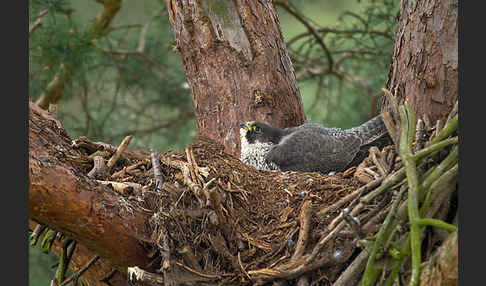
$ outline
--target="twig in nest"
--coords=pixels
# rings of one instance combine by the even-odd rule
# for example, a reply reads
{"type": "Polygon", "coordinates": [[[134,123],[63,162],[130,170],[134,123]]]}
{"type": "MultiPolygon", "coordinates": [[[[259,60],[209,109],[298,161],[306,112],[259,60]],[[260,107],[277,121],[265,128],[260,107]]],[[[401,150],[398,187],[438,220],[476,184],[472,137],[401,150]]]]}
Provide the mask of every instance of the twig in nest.
{"type": "Polygon", "coordinates": [[[360,223],[357,217],[354,217],[350,216],[348,207],[347,209],[346,207],[341,213],[340,216],[342,216],[347,225],[349,226],[358,239],[362,239],[364,236],[360,226],[360,223]]]}
{"type": "Polygon", "coordinates": [[[139,268],[139,267],[135,266],[133,267],[129,267],[127,268],[128,280],[134,282],[143,282],[148,284],[149,285],[165,285],[165,280],[163,275],[148,272],[139,268]]]}
{"type": "Polygon", "coordinates": [[[300,225],[299,234],[295,250],[291,258],[291,263],[299,259],[303,254],[308,240],[310,225],[312,214],[312,204],[310,200],[306,200],[303,204],[301,208],[300,219],[300,225]]]}
{"type": "Polygon", "coordinates": [[[161,192],[162,191],[163,177],[161,171],[161,169],[158,157],[156,153],[157,152],[151,151],[150,155],[154,172],[154,175],[156,183],[156,190],[157,192],[161,192]]]}
{"type": "Polygon", "coordinates": [[[458,110],[458,102],[457,99],[453,108],[449,114],[445,123],[445,125],[448,125],[449,123],[456,114],[457,114],[458,110]]]}
{"type": "Polygon", "coordinates": [[[325,215],[334,211],[340,208],[345,204],[350,201],[358,197],[380,185],[384,179],[385,178],[381,177],[379,178],[374,180],[359,188],[355,191],[350,194],[349,194],[341,199],[337,202],[332,205],[318,211],[316,215],[320,219],[324,218],[325,215]]]}
{"type": "Polygon", "coordinates": [[[240,269],[240,266],[237,259],[232,255],[226,245],[226,242],[220,232],[217,232],[216,235],[210,237],[210,243],[214,250],[229,261],[234,269],[240,269]]]}
{"type": "Polygon", "coordinates": [[[342,286],[357,285],[358,282],[361,276],[361,274],[366,265],[367,260],[369,256],[369,251],[367,247],[360,253],[339,277],[331,286],[342,286]]]}
{"type": "Polygon", "coordinates": [[[78,280],[89,268],[90,267],[100,258],[97,254],[96,256],[93,257],[82,269],[75,273],[67,279],[66,280],[62,282],[61,286],[65,286],[66,285],[70,282],[73,281],[73,284],[76,285],[78,280]]]}
{"type": "Polygon", "coordinates": [[[376,165],[379,172],[381,176],[385,176],[389,173],[390,169],[388,165],[386,164],[385,160],[382,159],[381,153],[376,146],[372,146],[369,150],[373,163],[376,165]]]}
{"type": "Polygon", "coordinates": [[[241,270],[250,281],[251,279],[251,278],[248,273],[244,267],[242,263],[241,258],[240,252],[239,251],[237,257],[239,265],[241,270]]]}
{"type": "Polygon", "coordinates": [[[40,224],[38,224],[35,228],[30,237],[30,244],[31,246],[35,246],[38,240],[38,239],[44,230],[47,228],[46,225],[40,224]]]}
{"type": "Polygon", "coordinates": [[[41,249],[43,253],[49,253],[50,251],[55,238],[56,237],[58,232],[51,229],[48,229],[43,238],[41,241],[41,249]]]}
{"type": "Polygon", "coordinates": [[[94,156],[93,159],[93,168],[88,172],[87,176],[91,178],[102,177],[106,177],[107,173],[107,167],[106,167],[104,158],[101,156],[94,156]]]}
{"type": "Polygon", "coordinates": [[[394,120],[394,117],[397,118],[399,113],[398,108],[398,103],[397,99],[388,89],[382,88],[384,94],[390,105],[390,110],[389,111],[384,111],[381,113],[383,121],[388,132],[393,142],[397,149],[399,145],[400,128],[394,120]],[[392,115],[393,113],[393,118],[392,115]]]}
{"type": "Polygon", "coordinates": [[[179,160],[172,160],[165,156],[160,159],[164,164],[169,166],[180,170],[183,176],[183,182],[193,193],[198,201],[200,208],[204,208],[206,204],[204,200],[202,200],[207,198],[202,194],[202,188],[198,184],[194,182],[192,174],[189,167],[189,163],[184,162],[179,160]]]}
{"type": "Polygon", "coordinates": [[[425,147],[426,139],[425,128],[425,124],[422,119],[418,119],[417,122],[416,126],[415,141],[414,152],[416,152],[419,150],[423,149],[424,145],[425,147]]]}
{"type": "Polygon", "coordinates": [[[228,242],[230,242],[234,240],[233,232],[230,227],[231,226],[226,218],[223,214],[222,198],[220,192],[215,188],[211,189],[213,190],[208,190],[209,187],[216,178],[214,178],[207,182],[204,187],[203,190],[204,193],[208,193],[208,198],[207,202],[210,206],[215,212],[218,218],[219,226],[222,230],[225,237],[228,242]]]}
{"type": "Polygon", "coordinates": [[[364,167],[363,170],[370,175],[375,179],[379,178],[380,176],[380,175],[369,168],[368,167],[364,167]]]}
{"type": "Polygon", "coordinates": [[[108,151],[102,150],[98,150],[88,156],[88,160],[91,162],[93,162],[95,157],[97,156],[101,157],[105,159],[109,159],[108,158],[110,154],[108,151]]]}
{"type": "Polygon", "coordinates": [[[286,279],[298,277],[304,273],[322,267],[327,264],[330,265],[335,265],[338,263],[342,263],[349,258],[350,253],[348,253],[348,256],[340,254],[338,259],[337,256],[333,258],[326,255],[317,260],[316,259],[322,248],[329,241],[335,237],[342,229],[346,225],[342,223],[325,236],[323,236],[315,246],[311,254],[302,256],[302,260],[298,263],[296,267],[290,270],[273,269],[265,268],[264,269],[248,271],[248,273],[252,279],[277,279],[282,278],[286,279]]]}
{"type": "Polygon", "coordinates": [[[81,136],[77,138],[72,140],[71,145],[74,148],[83,148],[87,150],[89,154],[95,153],[97,151],[107,150],[104,147],[91,141],[90,139],[84,136],[81,136]]]}
{"type": "MultiPolygon", "coordinates": [[[[187,164],[190,169],[192,178],[193,178],[193,181],[198,182],[201,184],[205,184],[204,178],[202,177],[203,175],[207,178],[208,172],[204,169],[199,167],[196,162],[192,148],[186,148],[185,151],[187,159],[188,164],[187,164]],[[199,172],[203,171],[203,173],[202,174],[199,172]]],[[[205,196],[206,200],[206,206],[209,202],[209,192],[207,186],[205,186],[202,190],[202,194],[205,196]]]]}
{"type": "Polygon", "coordinates": [[[157,244],[160,250],[162,258],[162,265],[160,271],[164,273],[170,268],[170,252],[171,252],[169,239],[167,233],[167,231],[164,226],[159,232],[159,236],[157,240],[157,244]],[[162,245],[160,244],[160,240],[162,240],[162,245]]]}
{"type": "Polygon", "coordinates": [[[119,159],[121,155],[125,150],[128,146],[133,136],[131,135],[125,137],[113,155],[109,160],[107,164],[107,168],[110,169],[114,166],[119,159]]]}
{"type": "Polygon", "coordinates": [[[374,190],[359,200],[363,203],[367,203],[371,202],[374,198],[382,193],[389,188],[399,183],[406,177],[406,173],[404,168],[402,168],[390,175],[383,181],[383,183],[374,190]]]}
{"type": "Polygon", "coordinates": [[[450,138],[441,141],[434,144],[430,144],[426,147],[416,152],[413,156],[416,161],[420,160],[424,158],[428,155],[434,152],[444,148],[448,146],[453,145],[458,143],[458,136],[450,138]]]}
{"type": "Polygon", "coordinates": [[[342,223],[332,230],[329,234],[324,237],[323,236],[315,246],[310,256],[304,261],[304,265],[310,264],[315,259],[322,248],[329,240],[333,238],[341,231],[345,224],[342,223]]]}
{"type": "Polygon", "coordinates": [[[140,194],[143,186],[137,183],[129,182],[122,182],[106,181],[98,180],[96,181],[104,185],[110,185],[118,192],[123,195],[128,195],[134,192],[138,194],[140,194]]]}
{"type": "Polygon", "coordinates": [[[187,159],[189,169],[191,173],[192,180],[196,182],[198,182],[202,184],[204,183],[204,181],[198,173],[198,166],[195,160],[192,148],[187,148],[185,149],[186,157],[186,161],[187,159]]]}
{"type": "Polygon", "coordinates": [[[221,279],[221,275],[213,274],[207,274],[199,272],[185,265],[178,262],[175,262],[175,264],[194,274],[195,274],[204,278],[211,279],[221,279]]]}
{"type": "Polygon", "coordinates": [[[194,254],[189,246],[186,245],[180,250],[178,252],[182,257],[185,263],[189,265],[189,266],[197,271],[201,271],[201,267],[199,263],[199,259],[194,254]]]}

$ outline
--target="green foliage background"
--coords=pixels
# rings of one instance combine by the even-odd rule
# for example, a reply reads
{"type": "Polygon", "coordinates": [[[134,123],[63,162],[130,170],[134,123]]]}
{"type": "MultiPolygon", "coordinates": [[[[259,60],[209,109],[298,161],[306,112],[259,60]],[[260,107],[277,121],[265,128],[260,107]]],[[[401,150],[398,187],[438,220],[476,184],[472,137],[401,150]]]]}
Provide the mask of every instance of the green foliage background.
{"type": "MultiPolygon", "coordinates": [[[[153,148],[159,152],[182,149],[195,138],[197,130],[192,108],[192,99],[187,85],[180,57],[173,49],[173,36],[163,1],[144,0],[124,1],[109,30],[99,37],[94,37],[92,31],[93,20],[103,7],[95,1],[45,0],[29,0],[29,24],[33,25],[42,10],[47,9],[42,25],[29,37],[29,98],[35,102],[58,72],[62,63],[72,69],[71,81],[64,87],[63,98],[57,103],[57,116],[72,137],[85,136],[94,139],[118,145],[127,134],[134,134],[130,147],[137,149],[153,148]],[[143,55],[126,53],[137,49],[143,24],[149,22],[143,55]]],[[[385,85],[392,53],[394,32],[399,0],[329,0],[292,1],[293,7],[301,11],[316,29],[327,28],[339,32],[326,32],[321,34],[333,57],[339,64],[335,74],[318,73],[329,64],[324,53],[312,36],[304,36],[288,45],[301,92],[307,119],[323,125],[347,128],[357,125],[371,117],[373,99],[385,85]]],[[[57,258],[54,254],[42,254],[38,247],[29,247],[29,285],[48,285],[56,271],[48,266],[57,258]]],[[[282,31],[286,42],[307,31],[306,27],[282,7],[277,5],[282,31]]]]}

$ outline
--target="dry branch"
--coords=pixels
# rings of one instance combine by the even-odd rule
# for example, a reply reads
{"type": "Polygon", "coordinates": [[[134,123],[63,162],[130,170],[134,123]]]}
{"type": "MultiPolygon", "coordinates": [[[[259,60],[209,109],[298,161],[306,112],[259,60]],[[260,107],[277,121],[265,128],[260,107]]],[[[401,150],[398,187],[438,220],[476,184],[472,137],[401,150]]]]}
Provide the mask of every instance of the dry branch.
{"type": "Polygon", "coordinates": [[[115,265],[121,266],[130,264],[144,265],[148,263],[144,250],[138,242],[142,239],[148,239],[148,231],[145,226],[146,216],[135,209],[132,216],[124,217],[118,204],[119,199],[117,194],[98,184],[82,174],[83,170],[76,170],[76,164],[73,159],[84,156],[71,148],[69,138],[60,136],[57,127],[42,119],[41,115],[31,109],[29,116],[29,212],[31,219],[38,221],[69,236],[110,261],[115,265]],[[64,150],[63,156],[59,155],[59,150],[64,150]],[[57,142],[54,144],[47,144],[43,142],[57,142]]]}
{"type": "Polygon", "coordinates": [[[42,12],[41,10],[37,19],[31,27],[29,27],[29,38],[33,33],[33,32],[43,24],[43,19],[45,15],[46,15],[48,11],[47,9],[43,9],[42,12]]]}
{"type": "Polygon", "coordinates": [[[107,168],[111,169],[116,163],[119,159],[122,153],[125,151],[133,136],[131,134],[123,139],[121,143],[118,147],[113,155],[109,160],[107,164],[107,168]]]}

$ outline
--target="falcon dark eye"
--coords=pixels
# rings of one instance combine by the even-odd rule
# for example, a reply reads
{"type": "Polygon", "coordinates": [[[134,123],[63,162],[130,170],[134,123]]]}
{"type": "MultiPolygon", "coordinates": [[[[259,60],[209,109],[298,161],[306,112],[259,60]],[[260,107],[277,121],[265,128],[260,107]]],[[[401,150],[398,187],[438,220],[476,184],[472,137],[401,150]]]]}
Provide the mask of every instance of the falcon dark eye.
{"type": "Polygon", "coordinates": [[[256,126],[255,125],[254,130],[256,133],[261,133],[262,131],[262,129],[260,127],[256,126]]]}

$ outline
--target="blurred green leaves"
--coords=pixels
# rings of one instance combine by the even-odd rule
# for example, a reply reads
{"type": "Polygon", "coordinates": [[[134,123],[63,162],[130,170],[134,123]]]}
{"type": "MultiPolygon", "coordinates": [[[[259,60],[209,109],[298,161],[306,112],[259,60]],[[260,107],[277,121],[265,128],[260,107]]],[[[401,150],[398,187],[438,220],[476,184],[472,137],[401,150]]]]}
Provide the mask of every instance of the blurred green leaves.
{"type": "Polygon", "coordinates": [[[169,127],[190,127],[195,130],[195,121],[192,112],[192,100],[189,90],[184,86],[185,78],[180,59],[172,50],[172,34],[164,5],[159,2],[147,1],[139,1],[138,9],[129,14],[123,9],[134,8],[127,5],[122,7],[110,26],[99,36],[93,34],[92,27],[95,17],[102,11],[103,5],[93,6],[91,1],[30,1],[30,26],[34,24],[42,11],[47,11],[41,26],[33,32],[29,39],[29,98],[34,101],[38,99],[60,71],[61,64],[70,68],[70,79],[62,89],[62,98],[58,106],[58,117],[72,137],[84,136],[118,145],[125,135],[134,134],[131,148],[144,148],[151,147],[164,152],[170,147],[185,146],[195,135],[190,132],[183,133],[176,130],[166,131],[169,127]],[[134,23],[131,15],[135,15],[140,21],[134,23]],[[120,14],[125,15],[124,19],[117,18],[120,14]]]}
{"type": "MultiPolygon", "coordinates": [[[[285,35],[286,25],[295,31],[285,37],[302,94],[306,113],[308,120],[331,127],[335,126],[345,128],[356,126],[368,119],[379,111],[377,104],[381,101],[380,89],[385,86],[392,55],[396,22],[396,17],[399,7],[399,1],[391,0],[357,1],[337,13],[332,9],[335,1],[323,1],[315,4],[314,12],[306,13],[301,20],[297,17],[281,24],[285,35]],[[324,50],[317,37],[323,42],[328,53],[324,50]],[[336,14],[330,17],[329,10],[336,14]],[[314,31],[303,27],[310,26],[314,31]],[[329,54],[333,64],[330,65],[329,54]],[[298,32],[296,26],[301,28],[298,32]],[[317,36],[311,33],[316,32],[317,36]]],[[[306,10],[303,2],[293,1],[280,1],[284,3],[278,6],[280,13],[287,17],[294,14],[293,10],[298,9],[306,10]]],[[[340,5],[345,5],[346,1],[341,1],[340,5]]]]}

